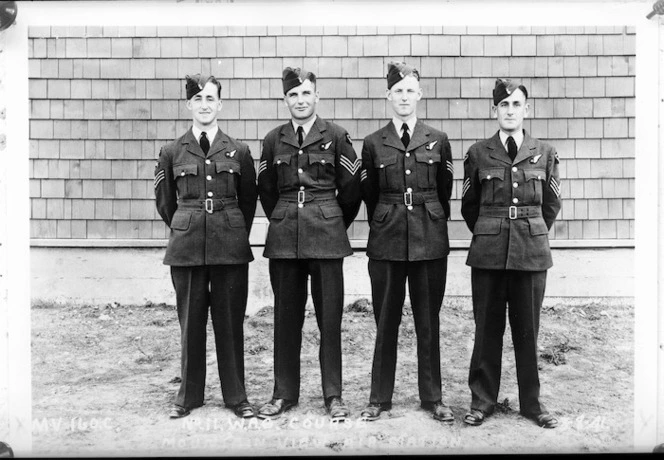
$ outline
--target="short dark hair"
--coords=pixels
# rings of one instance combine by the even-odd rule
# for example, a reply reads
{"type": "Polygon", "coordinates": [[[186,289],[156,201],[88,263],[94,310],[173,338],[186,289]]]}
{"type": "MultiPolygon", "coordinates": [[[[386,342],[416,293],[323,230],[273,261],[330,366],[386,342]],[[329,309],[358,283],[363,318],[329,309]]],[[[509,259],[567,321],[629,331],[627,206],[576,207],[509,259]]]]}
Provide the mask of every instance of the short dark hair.
{"type": "Polygon", "coordinates": [[[214,84],[217,88],[217,90],[218,98],[221,99],[221,92],[222,86],[220,82],[215,77],[211,75],[206,79],[205,84],[209,82],[214,84]]]}

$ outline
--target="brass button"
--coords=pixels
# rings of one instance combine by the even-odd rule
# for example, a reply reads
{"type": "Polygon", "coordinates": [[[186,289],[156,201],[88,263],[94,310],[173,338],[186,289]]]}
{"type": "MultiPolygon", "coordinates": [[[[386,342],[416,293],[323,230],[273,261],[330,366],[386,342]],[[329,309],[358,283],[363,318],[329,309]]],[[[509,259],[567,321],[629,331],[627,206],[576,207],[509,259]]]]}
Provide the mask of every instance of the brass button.
{"type": "Polygon", "coordinates": [[[298,153],[299,155],[303,154],[303,150],[299,150],[298,153]]]}
{"type": "Polygon", "coordinates": [[[516,182],[514,182],[513,185],[514,188],[517,188],[519,184],[516,182]]]}
{"type": "Polygon", "coordinates": [[[541,180],[541,175],[538,175],[537,178],[539,180],[541,180]]]}
{"type": "Polygon", "coordinates": [[[412,192],[412,188],[408,187],[410,188],[407,188],[407,192],[410,192],[408,193],[412,192]]]}
{"type": "Polygon", "coordinates": [[[185,172],[183,170],[181,173],[181,176],[185,176],[185,172]]]}
{"type": "Polygon", "coordinates": [[[406,152],[405,156],[408,157],[410,157],[412,155],[408,152],[406,152]]]}
{"type": "Polygon", "coordinates": [[[486,178],[488,179],[491,179],[492,176],[489,174],[489,176],[488,174],[486,178]]]}
{"type": "Polygon", "coordinates": [[[233,174],[231,173],[233,173],[233,169],[229,169],[229,173],[233,174]]]}
{"type": "Polygon", "coordinates": [[[303,173],[303,169],[302,168],[298,168],[298,173],[301,173],[299,174],[303,173]]]}
{"type": "Polygon", "coordinates": [[[382,164],[381,163],[380,168],[384,168],[385,166],[386,165],[382,164]]]}
{"type": "Polygon", "coordinates": [[[429,164],[433,164],[433,160],[431,159],[429,159],[429,164]]]}
{"type": "Polygon", "coordinates": [[[208,159],[206,159],[205,163],[209,165],[210,163],[211,165],[211,161],[208,159]]]}
{"type": "Polygon", "coordinates": [[[518,169],[515,165],[513,168],[512,166],[512,171],[515,172],[519,171],[518,170],[518,169]]]}
{"type": "Polygon", "coordinates": [[[305,187],[304,186],[300,186],[300,190],[303,191],[304,191],[305,187]]]}
{"type": "Polygon", "coordinates": [[[298,206],[298,208],[303,208],[303,204],[301,203],[299,203],[298,206]]]}
{"type": "Polygon", "coordinates": [[[407,209],[410,211],[414,210],[413,209],[413,207],[414,206],[411,205],[407,206],[407,209]]]}
{"type": "Polygon", "coordinates": [[[321,164],[325,164],[326,163],[325,159],[321,159],[321,164]]]}
{"type": "Polygon", "coordinates": [[[277,163],[278,165],[281,164],[281,160],[277,160],[277,163]]]}
{"type": "Polygon", "coordinates": [[[515,204],[519,202],[518,198],[514,197],[516,198],[512,198],[514,199],[512,200],[515,204]]]}
{"type": "Polygon", "coordinates": [[[206,178],[208,181],[211,180],[212,180],[212,178],[209,174],[206,178]]]}
{"type": "Polygon", "coordinates": [[[211,191],[206,194],[210,197],[214,196],[213,195],[213,191],[212,193],[211,191]]]}
{"type": "Polygon", "coordinates": [[[406,175],[410,175],[411,174],[411,170],[407,169],[405,172],[406,175]]]}

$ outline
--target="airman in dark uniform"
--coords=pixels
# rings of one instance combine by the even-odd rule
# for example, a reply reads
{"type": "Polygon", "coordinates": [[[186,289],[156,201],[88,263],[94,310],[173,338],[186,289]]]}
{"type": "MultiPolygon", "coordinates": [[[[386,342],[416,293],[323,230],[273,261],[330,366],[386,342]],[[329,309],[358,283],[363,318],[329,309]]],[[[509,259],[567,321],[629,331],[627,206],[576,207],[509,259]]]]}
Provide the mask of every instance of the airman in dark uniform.
{"type": "Polygon", "coordinates": [[[422,407],[432,413],[435,419],[449,423],[455,420],[451,409],[442,402],[439,333],[439,314],[444,296],[449,248],[447,221],[450,215],[450,198],[453,181],[453,168],[450,144],[445,133],[428,126],[416,118],[417,103],[422,97],[418,71],[404,63],[389,63],[387,78],[387,97],[394,111],[394,118],[384,127],[363,139],[361,185],[370,227],[367,250],[377,333],[373,362],[370,401],[362,414],[364,420],[377,420],[383,411],[390,409],[395,379],[398,333],[405,296],[405,287],[408,283],[417,339],[419,397],[422,407]]]}
{"type": "Polygon", "coordinates": [[[558,423],[540,401],[540,387],[537,358],[537,342],[540,312],[545,289],[547,269],[552,266],[548,234],[561,207],[558,155],[553,147],[532,137],[523,130],[523,118],[528,115],[527,89],[516,81],[497,79],[493,94],[493,107],[500,129],[494,136],[471,146],[464,161],[464,180],[462,194],[462,214],[473,235],[466,263],[470,266],[474,315],[476,326],[474,348],[470,364],[469,383],[472,395],[471,408],[463,420],[470,425],[479,425],[493,412],[497,402],[501,373],[502,342],[505,329],[506,304],[509,305],[509,317],[515,353],[521,414],[535,421],[542,427],[554,428],[558,423]]]}
{"type": "Polygon", "coordinates": [[[206,327],[209,307],[212,319],[219,373],[224,401],[240,418],[255,416],[254,410],[247,400],[244,382],[244,349],[243,324],[248,292],[248,264],[253,258],[248,238],[255,212],[257,196],[256,175],[251,154],[247,145],[220,131],[217,124],[217,117],[222,105],[220,97],[221,85],[214,77],[195,76],[186,78],[187,108],[192,112],[193,126],[183,136],[163,147],[156,166],[154,183],[157,211],[171,230],[164,263],[171,266],[171,275],[176,295],[178,317],[181,329],[181,385],[169,417],[176,418],[188,415],[192,409],[203,405],[206,370],[206,327]]]}
{"type": "Polygon", "coordinates": [[[341,323],[343,308],[343,258],[353,253],[345,231],[357,214],[361,202],[359,164],[348,133],[342,127],[316,116],[316,105],[319,99],[314,73],[288,67],[283,72],[284,101],[291,114],[292,120],[270,131],[264,140],[258,175],[258,185],[261,203],[269,220],[264,256],[269,258],[270,277],[275,299],[274,366],[275,382],[272,400],[259,409],[259,418],[274,419],[298,403],[300,385],[300,351],[307,292],[307,283],[310,276],[313,302],[321,338],[319,353],[325,406],[332,419],[344,419],[350,414],[341,397],[342,390],[341,367],[341,323]]]}

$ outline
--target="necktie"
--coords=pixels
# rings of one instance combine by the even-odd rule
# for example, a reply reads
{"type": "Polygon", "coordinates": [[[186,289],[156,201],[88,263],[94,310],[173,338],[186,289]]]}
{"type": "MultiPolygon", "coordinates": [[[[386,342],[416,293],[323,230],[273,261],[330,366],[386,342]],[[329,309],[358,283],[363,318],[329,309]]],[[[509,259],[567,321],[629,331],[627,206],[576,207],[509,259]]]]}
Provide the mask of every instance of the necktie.
{"type": "Polygon", "coordinates": [[[298,136],[298,141],[300,146],[302,146],[303,142],[304,135],[303,128],[302,126],[298,126],[297,132],[298,136]]]}
{"type": "Polygon", "coordinates": [[[410,141],[410,136],[408,132],[408,125],[404,122],[402,126],[403,132],[403,134],[401,138],[403,144],[405,148],[407,148],[410,141]]]}
{"type": "Polygon", "coordinates": [[[201,148],[205,154],[207,154],[209,150],[210,146],[209,140],[208,140],[206,132],[202,132],[200,139],[200,144],[201,148]]]}
{"type": "Polygon", "coordinates": [[[509,136],[507,140],[508,154],[511,160],[514,161],[515,158],[517,154],[517,146],[515,141],[512,136],[509,136]]]}

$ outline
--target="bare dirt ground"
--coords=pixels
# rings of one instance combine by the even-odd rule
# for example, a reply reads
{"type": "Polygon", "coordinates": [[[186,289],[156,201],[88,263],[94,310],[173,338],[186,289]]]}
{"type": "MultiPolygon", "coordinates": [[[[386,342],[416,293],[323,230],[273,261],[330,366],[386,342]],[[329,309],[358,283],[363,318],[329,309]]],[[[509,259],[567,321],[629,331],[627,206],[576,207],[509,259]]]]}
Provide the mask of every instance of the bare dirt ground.
{"type": "MultiPolygon", "coordinates": [[[[364,299],[348,306],[343,321],[344,363],[344,398],[353,412],[347,423],[331,424],[326,416],[321,395],[318,349],[319,337],[312,311],[309,307],[303,335],[301,396],[299,405],[277,421],[241,421],[223,406],[210,327],[208,335],[208,373],[205,405],[182,420],[169,420],[167,413],[179,384],[179,330],[175,309],[170,305],[90,305],[36,304],[32,309],[34,456],[155,456],[353,454],[422,454],[628,452],[632,450],[633,390],[633,331],[634,307],[632,299],[546,299],[541,319],[540,360],[543,401],[562,423],[557,430],[544,430],[519,415],[515,367],[509,327],[505,337],[502,381],[499,410],[480,427],[468,427],[461,421],[470,401],[467,379],[474,329],[470,297],[446,298],[441,313],[441,359],[443,374],[443,392],[457,419],[452,426],[443,425],[419,408],[414,328],[410,308],[406,305],[400,332],[397,378],[392,411],[373,423],[357,420],[368,399],[375,329],[371,308],[364,299]]],[[[273,309],[267,306],[245,321],[246,385],[250,401],[257,406],[270,399],[273,383],[272,365],[273,309]]]]}

